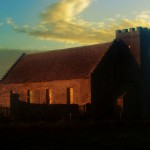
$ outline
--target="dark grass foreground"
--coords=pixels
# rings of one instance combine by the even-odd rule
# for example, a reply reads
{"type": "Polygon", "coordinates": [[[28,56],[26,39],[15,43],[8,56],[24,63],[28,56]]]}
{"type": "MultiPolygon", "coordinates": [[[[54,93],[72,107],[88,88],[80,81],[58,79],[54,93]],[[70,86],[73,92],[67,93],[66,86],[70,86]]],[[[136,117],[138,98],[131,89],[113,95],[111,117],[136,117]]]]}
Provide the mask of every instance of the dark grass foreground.
{"type": "Polygon", "coordinates": [[[145,150],[150,149],[150,123],[148,122],[143,123],[137,122],[128,123],[126,122],[103,122],[99,123],[89,122],[84,123],[78,122],[65,122],[61,121],[56,123],[46,123],[42,122],[34,123],[21,122],[11,123],[0,123],[0,149],[23,150],[81,150],[137,150],[145,150]]]}

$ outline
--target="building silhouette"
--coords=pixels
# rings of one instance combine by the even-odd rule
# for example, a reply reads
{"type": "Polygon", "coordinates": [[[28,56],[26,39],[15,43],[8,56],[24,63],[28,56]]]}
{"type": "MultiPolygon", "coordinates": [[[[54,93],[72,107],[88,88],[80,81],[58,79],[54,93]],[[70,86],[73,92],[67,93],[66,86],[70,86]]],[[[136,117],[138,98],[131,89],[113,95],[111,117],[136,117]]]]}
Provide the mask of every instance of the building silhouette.
{"type": "Polygon", "coordinates": [[[65,49],[61,50],[44,52],[32,54],[23,54],[9,70],[0,82],[0,106],[10,108],[11,101],[10,100],[10,95],[17,93],[20,101],[28,104],[53,105],[77,105],[80,111],[89,114],[94,118],[99,119],[116,118],[139,119],[146,119],[150,118],[150,44],[149,42],[150,38],[150,31],[148,28],[137,27],[137,29],[133,28],[116,31],[116,37],[112,42],[87,46],[65,49]]]}

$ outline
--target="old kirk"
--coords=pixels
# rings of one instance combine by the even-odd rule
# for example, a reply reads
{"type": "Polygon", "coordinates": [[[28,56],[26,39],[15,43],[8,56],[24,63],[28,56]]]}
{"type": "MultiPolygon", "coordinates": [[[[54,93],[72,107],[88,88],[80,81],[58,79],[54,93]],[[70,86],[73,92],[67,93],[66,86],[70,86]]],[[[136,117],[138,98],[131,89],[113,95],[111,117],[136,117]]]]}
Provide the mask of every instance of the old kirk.
{"type": "Polygon", "coordinates": [[[101,119],[106,118],[115,118],[120,117],[132,119],[146,119],[150,118],[150,30],[147,28],[138,27],[129,29],[117,30],[116,33],[116,37],[112,42],[79,47],[37,53],[29,54],[23,54],[7,72],[0,82],[0,104],[1,108],[6,108],[10,109],[12,113],[24,114],[33,108],[34,110],[36,106],[43,108],[35,111],[45,112],[44,115],[55,114],[56,110],[61,114],[65,113],[69,106],[69,114],[72,114],[77,111],[81,113],[88,114],[93,117],[101,119]],[[45,110],[47,110],[47,114],[45,110]]]}

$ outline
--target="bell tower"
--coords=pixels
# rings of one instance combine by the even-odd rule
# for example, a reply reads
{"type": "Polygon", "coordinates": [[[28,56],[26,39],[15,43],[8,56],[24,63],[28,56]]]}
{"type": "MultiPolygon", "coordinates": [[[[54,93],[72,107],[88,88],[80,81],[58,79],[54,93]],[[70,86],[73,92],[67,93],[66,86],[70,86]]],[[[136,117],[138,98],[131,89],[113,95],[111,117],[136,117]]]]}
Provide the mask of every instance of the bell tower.
{"type": "Polygon", "coordinates": [[[138,28],[132,28],[128,29],[118,30],[116,32],[116,38],[117,40],[121,40],[126,44],[127,44],[130,49],[130,51],[134,57],[135,59],[135,60],[139,66],[139,79],[138,83],[139,87],[139,97],[140,101],[139,105],[140,113],[140,117],[144,119],[150,119],[150,29],[141,27],[136,27],[138,28]]]}

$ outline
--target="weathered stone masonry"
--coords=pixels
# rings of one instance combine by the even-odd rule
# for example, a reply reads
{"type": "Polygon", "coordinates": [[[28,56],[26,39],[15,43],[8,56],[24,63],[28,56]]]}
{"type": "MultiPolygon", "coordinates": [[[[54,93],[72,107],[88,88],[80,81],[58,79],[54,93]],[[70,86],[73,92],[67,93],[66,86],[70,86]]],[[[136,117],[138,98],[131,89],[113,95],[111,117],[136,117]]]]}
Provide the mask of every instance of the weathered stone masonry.
{"type": "Polygon", "coordinates": [[[9,107],[10,103],[9,99],[11,91],[13,93],[17,93],[20,95],[20,99],[24,101],[24,102],[28,102],[29,97],[28,92],[29,90],[30,92],[30,103],[39,104],[46,104],[46,90],[49,90],[49,94],[51,94],[51,99],[49,99],[49,104],[67,104],[67,90],[68,88],[72,88],[73,90],[73,101],[69,103],[72,104],[76,104],[83,105],[87,103],[90,103],[91,96],[90,95],[91,88],[90,85],[90,79],[76,79],[72,80],[68,80],[43,82],[28,83],[12,84],[5,85],[1,85],[1,93],[0,104],[4,107],[9,107]]]}
{"type": "Polygon", "coordinates": [[[0,88],[0,105],[3,107],[10,107],[10,98],[9,100],[10,93],[18,93],[21,100],[27,103],[40,104],[72,104],[85,105],[90,103],[92,106],[93,114],[98,118],[112,118],[116,114],[116,110],[120,110],[119,114],[125,118],[135,119],[140,118],[150,118],[150,66],[150,29],[139,27],[137,29],[133,28],[116,31],[116,37],[113,42],[73,48],[62,50],[23,55],[17,62],[8,72],[1,81],[0,88]]]}

